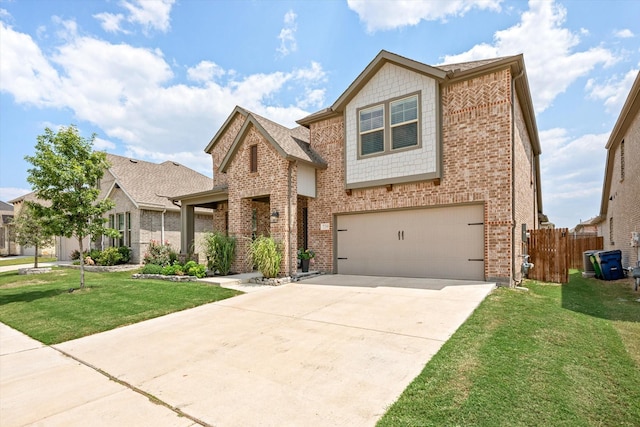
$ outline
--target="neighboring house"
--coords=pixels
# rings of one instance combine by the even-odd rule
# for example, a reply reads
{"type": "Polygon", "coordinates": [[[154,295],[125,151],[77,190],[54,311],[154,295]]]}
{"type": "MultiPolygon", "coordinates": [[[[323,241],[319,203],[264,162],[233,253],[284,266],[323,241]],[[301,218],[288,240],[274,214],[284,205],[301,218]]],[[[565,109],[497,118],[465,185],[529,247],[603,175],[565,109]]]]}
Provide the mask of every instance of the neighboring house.
{"type": "Polygon", "coordinates": [[[192,221],[193,209],[199,206],[215,207],[213,227],[238,237],[238,254],[233,270],[250,271],[252,267],[244,255],[251,236],[269,233],[285,247],[280,274],[296,274],[296,248],[312,248],[316,253],[314,269],[332,273],[486,280],[510,284],[519,268],[526,235],[522,230],[538,228],[542,209],[539,166],[540,147],[535,118],[522,55],[443,66],[430,66],[382,50],[331,107],[297,121],[301,126],[291,130],[237,106],[204,150],[213,158],[214,189],[178,197],[182,206],[183,222],[182,247],[194,240],[192,221]]]}
{"type": "Polygon", "coordinates": [[[607,156],[599,219],[599,234],[603,237],[605,250],[622,250],[622,267],[635,266],[640,257],[640,77],[640,72],[637,76],[607,143],[607,156]]]}
{"type": "MultiPolygon", "coordinates": [[[[24,201],[36,201],[37,199],[33,192],[9,201],[12,204],[14,217],[16,217],[20,214],[24,201]]],[[[14,242],[15,249],[14,254],[28,256],[35,256],[36,247],[23,247],[14,242]]],[[[57,251],[57,245],[54,245],[45,247],[38,248],[39,256],[56,257],[57,251]]]]}
{"type": "Polygon", "coordinates": [[[0,201],[0,256],[6,256],[16,254],[17,250],[11,227],[11,223],[13,219],[14,209],[12,205],[6,202],[0,201]]]}
{"type": "MultiPolygon", "coordinates": [[[[107,197],[115,203],[115,208],[108,212],[108,226],[120,231],[121,237],[113,240],[103,235],[98,246],[104,248],[110,246],[127,246],[132,249],[132,263],[141,263],[149,244],[153,240],[170,244],[178,252],[180,240],[180,207],[171,202],[168,198],[186,191],[197,192],[212,189],[212,179],[176,162],[168,161],[158,164],[111,154],[107,154],[107,160],[111,165],[105,173],[100,183],[101,197],[107,197]]],[[[210,209],[197,209],[194,219],[195,245],[199,244],[204,233],[212,230],[212,213],[210,209]]],[[[198,253],[199,247],[195,246],[193,250],[198,253]]]]}
{"type": "MultiPolygon", "coordinates": [[[[212,188],[212,179],[173,161],[168,161],[158,164],[111,154],[107,154],[107,160],[111,165],[105,172],[100,182],[101,198],[110,198],[116,206],[106,214],[107,221],[106,225],[120,231],[121,237],[114,239],[103,236],[97,237],[92,243],[88,237],[83,244],[84,248],[95,248],[102,249],[112,246],[127,246],[131,248],[131,263],[141,263],[150,242],[154,240],[160,243],[168,243],[178,252],[180,248],[180,207],[171,202],[169,198],[186,190],[194,192],[206,190],[212,188]]],[[[194,214],[195,252],[201,251],[198,245],[204,233],[212,230],[212,213],[210,209],[198,208],[194,214]]],[[[78,240],[74,238],[56,238],[56,251],[60,261],[70,260],[72,251],[78,250],[78,240]]],[[[18,202],[26,198],[35,200],[34,192],[11,202],[18,202]]]]}
{"type": "Polygon", "coordinates": [[[598,225],[600,221],[598,216],[585,221],[582,221],[572,229],[569,230],[570,233],[575,236],[598,236],[598,225]]]}

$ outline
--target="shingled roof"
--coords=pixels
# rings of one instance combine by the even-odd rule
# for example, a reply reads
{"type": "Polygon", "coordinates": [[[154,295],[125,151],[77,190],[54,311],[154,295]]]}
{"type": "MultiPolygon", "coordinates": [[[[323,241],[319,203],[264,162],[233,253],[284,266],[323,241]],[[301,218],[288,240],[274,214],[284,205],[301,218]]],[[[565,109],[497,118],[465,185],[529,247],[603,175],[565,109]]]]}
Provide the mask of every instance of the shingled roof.
{"type": "Polygon", "coordinates": [[[207,146],[205,152],[210,153],[223,135],[235,117],[239,114],[245,118],[244,122],[220,165],[220,170],[224,172],[230,161],[235,155],[241,141],[252,126],[256,128],[281,156],[289,160],[306,163],[318,168],[326,168],[327,164],[318,153],[311,148],[309,143],[310,133],[308,128],[301,126],[293,128],[288,128],[264,117],[238,106],[236,106],[225,122],[207,146]]]}
{"type": "MultiPolygon", "coordinates": [[[[110,180],[112,181],[108,193],[117,186],[127,195],[138,208],[166,209],[175,210],[179,209],[167,198],[181,194],[202,192],[213,188],[213,180],[210,178],[176,162],[168,161],[159,164],[125,157],[107,153],[107,160],[111,165],[103,179],[104,183],[108,185],[110,180]]],[[[108,197],[109,193],[103,196],[108,197]]]]}

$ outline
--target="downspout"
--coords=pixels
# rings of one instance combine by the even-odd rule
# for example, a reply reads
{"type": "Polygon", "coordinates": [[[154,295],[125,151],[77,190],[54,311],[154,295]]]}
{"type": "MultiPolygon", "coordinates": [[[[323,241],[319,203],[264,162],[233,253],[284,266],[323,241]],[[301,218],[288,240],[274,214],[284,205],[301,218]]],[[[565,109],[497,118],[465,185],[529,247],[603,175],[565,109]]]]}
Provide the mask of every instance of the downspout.
{"type": "Polygon", "coordinates": [[[165,240],[165,216],[166,210],[165,208],[162,212],[161,217],[161,244],[164,244],[165,240]]]}
{"type": "Polygon", "coordinates": [[[524,67],[517,76],[513,77],[511,84],[511,121],[512,125],[511,140],[511,162],[512,200],[511,217],[512,215],[512,258],[511,263],[512,271],[510,286],[518,285],[515,281],[516,277],[516,263],[515,250],[516,226],[515,197],[516,193],[515,188],[515,81],[524,76],[524,67]]]}
{"type": "Polygon", "coordinates": [[[288,247],[287,249],[288,253],[289,273],[292,277],[296,271],[297,273],[297,267],[294,271],[293,263],[292,250],[291,248],[292,244],[291,240],[292,230],[292,217],[292,176],[293,162],[289,160],[288,165],[288,212],[287,216],[288,226],[288,239],[287,237],[288,247]]]}

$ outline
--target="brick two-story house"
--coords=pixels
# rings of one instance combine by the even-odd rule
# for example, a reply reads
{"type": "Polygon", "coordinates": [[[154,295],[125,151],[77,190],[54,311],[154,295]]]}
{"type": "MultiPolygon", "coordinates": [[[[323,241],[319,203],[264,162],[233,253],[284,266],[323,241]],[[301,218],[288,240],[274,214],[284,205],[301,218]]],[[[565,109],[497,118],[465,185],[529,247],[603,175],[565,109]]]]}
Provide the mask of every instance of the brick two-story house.
{"type": "Polygon", "coordinates": [[[332,273],[487,280],[511,283],[523,252],[523,228],[537,228],[542,210],[539,167],[540,148],[535,118],[522,55],[444,66],[430,66],[382,50],[337,100],[330,107],[297,121],[300,126],[291,130],[237,106],[204,150],[213,157],[214,190],[179,197],[183,216],[182,245],[186,248],[193,240],[192,217],[195,206],[214,207],[214,227],[239,238],[235,271],[249,271],[245,250],[252,235],[269,234],[282,243],[285,251],[280,274],[296,274],[296,248],[307,247],[316,251],[315,269],[332,273]]]}

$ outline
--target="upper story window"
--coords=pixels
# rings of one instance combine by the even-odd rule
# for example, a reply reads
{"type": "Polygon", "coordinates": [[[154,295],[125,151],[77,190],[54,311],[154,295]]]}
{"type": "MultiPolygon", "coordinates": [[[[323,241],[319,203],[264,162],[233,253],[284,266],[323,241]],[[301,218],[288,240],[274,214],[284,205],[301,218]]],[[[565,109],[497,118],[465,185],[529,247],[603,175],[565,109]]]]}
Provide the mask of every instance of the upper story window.
{"type": "Polygon", "coordinates": [[[372,154],[384,151],[384,106],[380,105],[360,111],[359,119],[360,127],[361,154],[364,155],[372,154]]]}
{"type": "Polygon", "coordinates": [[[418,114],[417,95],[394,102],[391,103],[391,133],[392,149],[403,148],[418,145],[418,114]]]}
{"type": "Polygon", "coordinates": [[[389,153],[395,150],[410,148],[419,146],[419,98],[417,94],[411,96],[386,102],[359,110],[358,116],[359,152],[360,156],[389,153]]]}

